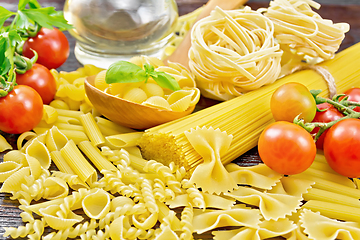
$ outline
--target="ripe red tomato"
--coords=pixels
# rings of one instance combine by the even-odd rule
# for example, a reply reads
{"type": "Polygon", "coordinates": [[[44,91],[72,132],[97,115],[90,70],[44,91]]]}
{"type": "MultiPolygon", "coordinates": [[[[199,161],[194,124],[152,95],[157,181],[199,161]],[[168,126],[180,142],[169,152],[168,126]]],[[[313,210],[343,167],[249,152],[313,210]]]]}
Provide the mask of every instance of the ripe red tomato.
{"type": "MultiPolygon", "coordinates": [[[[312,122],[317,122],[326,123],[337,120],[345,116],[340,112],[332,105],[328,103],[321,103],[323,104],[318,104],[317,107],[321,110],[327,109],[326,110],[321,112],[317,111],[315,116],[312,122]]],[[[328,130],[327,130],[321,134],[319,138],[316,142],[316,145],[318,149],[323,149],[323,144],[325,136],[328,130]]],[[[319,128],[315,127],[311,133],[315,135],[319,130],[319,128]]]]}
{"type": "Polygon", "coordinates": [[[290,175],[297,174],[303,172],[311,165],[315,158],[316,154],[316,145],[310,133],[296,124],[284,121],[278,121],[267,126],[261,134],[258,143],[258,149],[261,160],[270,168],[281,174],[290,175]]]}
{"type": "Polygon", "coordinates": [[[316,114],[316,103],[314,98],[307,88],[307,87],[302,84],[294,82],[289,82],[279,87],[273,94],[270,102],[270,106],[273,116],[276,121],[284,121],[293,122],[294,118],[300,114],[300,118],[303,118],[305,122],[311,122],[316,114]]]}
{"type": "Polygon", "coordinates": [[[49,69],[56,68],[60,67],[67,59],[69,55],[70,51],[69,43],[64,33],[57,29],[58,28],[50,29],[42,28],[35,37],[31,37],[26,40],[23,46],[23,55],[31,59],[34,55],[31,49],[35,50],[38,54],[38,58],[37,63],[41,64],[49,69]]]}
{"type": "Polygon", "coordinates": [[[32,88],[28,86],[24,85],[18,85],[6,96],[0,98],[0,107],[1,111],[0,118],[0,130],[7,133],[15,134],[19,134],[33,129],[41,121],[43,113],[43,103],[41,98],[39,94],[32,88]]]}
{"type": "Polygon", "coordinates": [[[40,64],[35,63],[30,70],[29,70],[24,74],[17,74],[16,78],[16,82],[20,85],[26,85],[31,87],[35,89],[40,95],[42,99],[44,104],[48,104],[53,100],[56,93],[56,81],[52,74],[51,73],[47,68],[40,64]]]}
{"type": "MultiPolygon", "coordinates": [[[[344,92],[344,94],[348,95],[348,100],[351,101],[356,102],[360,102],[360,88],[351,88],[344,92]]],[[[360,112],[360,106],[359,108],[358,106],[354,108],[354,111],[359,112],[360,112]]]]}
{"type": "Polygon", "coordinates": [[[340,121],[331,127],[327,133],[324,140],[324,155],[329,165],[333,170],[342,175],[348,177],[352,178],[356,178],[360,177],[360,119],[345,119],[340,121]]]}

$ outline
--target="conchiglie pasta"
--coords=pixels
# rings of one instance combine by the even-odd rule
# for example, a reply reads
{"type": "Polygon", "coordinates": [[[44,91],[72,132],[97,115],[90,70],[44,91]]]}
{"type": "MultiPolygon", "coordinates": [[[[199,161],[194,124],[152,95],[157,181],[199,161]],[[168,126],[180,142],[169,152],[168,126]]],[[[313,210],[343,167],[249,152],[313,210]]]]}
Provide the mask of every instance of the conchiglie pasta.
{"type": "Polygon", "coordinates": [[[163,97],[164,95],[164,91],[160,86],[155,83],[146,83],[140,87],[145,93],[146,93],[147,97],[158,96],[163,97]]]}
{"type": "Polygon", "coordinates": [[[95,87],[103,91],[110,86],[106,83],[105,78],[106,74],[106,70],[102,70],[104,71],[99,72],[96,76],[94,81],[95,87]]]}
{"type": "Polygon", "coordinates": [[[134,87],[136,88],[132,88],[125,92],[122,98],[129,101],[137,103],[141,103],[145,101],[147,99],[147,95],[146,95],[145,91],[140,88],[134,87]]]}
{"type": "Polygon", "coordinates": [[[159,108],[160,109],[171,110],[171,109],[170,105],[168,101],[162,97],[158,96],[152,96],[142,103],[142,105],[153,107],[159,108]]]}

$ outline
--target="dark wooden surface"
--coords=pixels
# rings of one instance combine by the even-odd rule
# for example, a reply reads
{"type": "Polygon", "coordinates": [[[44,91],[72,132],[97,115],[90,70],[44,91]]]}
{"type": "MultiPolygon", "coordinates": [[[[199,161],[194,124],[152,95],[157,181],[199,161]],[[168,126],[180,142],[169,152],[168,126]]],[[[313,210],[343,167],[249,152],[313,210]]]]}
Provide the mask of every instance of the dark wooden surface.
{"type": "MultiPolygon", "coordinates": [[[[360,41],[360,0],[357,5],[354,1],[349,1],[349,4],[338,4],[334,1],[330,0],[331,4],[323,4],[320,10],[318,11],[323,18],[331,19],[335,22],[346,22],[350,24],[351,30],[347,33],[340,50],[348,47],[360,41]]],[[[9,226],[17,227],[18,226],[23,225],[19,215],[21,211],[17,208],[18,204],[17,201],[10,200],[10,195],[0,193],[0,240],[9,238],[4,238],[3,235],[5,231],[2,227],[9,226]]],[[[206,0],[177,0],[180,15],[190,12],[201,6],[207,2],[206,0]]],[[[75,43],[73,38],[67,33],[66,34],[70,42],[71,50],[70,57],[63,66],[60,67],[59,70],[70,71],[75,70],[82,65],[80,65],[75,58],[73,51],[75,43]]],[[[259,163],[260,160],[255,147],[237,159],[236,162],[242,165],[253,165],[259,163]]],[[[56,9],[61,10],[65,0],[38,0],[44,6],[54,6],[56,9]]],[[[15,11],[17,6],[18,1],[12,0],[0,0],[0,5],[10,10],[15,11]]],[[[255,9],[268,6],[268,1],[257,1],[253,2],[249,0],[248,5],[255,9]]],[[[200,103],[200,107],[204,107],[216,103],[216,102],[209,100],[201,99],[200,103]]],[[[6,135],[6,138],[10,140],[14,148],[16,144],[16,135],[6,135]]],[[[2,160],[3,153],[0,153],[0,163],[2,160]]]]}

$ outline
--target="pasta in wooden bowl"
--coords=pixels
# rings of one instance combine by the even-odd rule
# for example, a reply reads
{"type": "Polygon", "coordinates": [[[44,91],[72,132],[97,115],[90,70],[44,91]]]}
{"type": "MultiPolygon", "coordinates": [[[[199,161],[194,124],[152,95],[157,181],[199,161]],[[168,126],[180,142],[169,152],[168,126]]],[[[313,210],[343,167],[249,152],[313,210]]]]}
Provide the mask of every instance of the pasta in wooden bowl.
{"type": "Polygon", "coordinates": [[[134,58],[130,61],[140,66],[145,63],[149,63],[157,69],[172,75],[179,84],[181,90],[173,91],[159,87],[155,82],[150,79],[145,83],[119,83],[107,84],[104,79],[105,77],[105,71],[93,76],[87,78],[85,82],[85,91],[90,101],[97,110],[104,116],[115,122],[124,126],[136,129],[145,129],[167,122],[180,118],[192,113],[200,97],[200,92],[195,83],[194,76],[185,69],[182,65],[170,62],[169,66],[164,66],[161,60],[145,57],[134,58]]]}

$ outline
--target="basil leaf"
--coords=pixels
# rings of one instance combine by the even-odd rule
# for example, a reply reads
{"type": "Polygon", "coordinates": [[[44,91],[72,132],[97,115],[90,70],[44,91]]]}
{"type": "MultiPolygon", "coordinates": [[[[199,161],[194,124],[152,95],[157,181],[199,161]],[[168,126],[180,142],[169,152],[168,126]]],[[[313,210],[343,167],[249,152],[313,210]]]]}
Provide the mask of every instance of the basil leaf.
{"type": "Polygon", "coordinates": [[[170,75],[164,72],[155,72],[155,75],[154,73],[150,73],[150,76],[155,80],[158,85],[164,88],[170,89],[171,90],[176,91],[181,89],[178,83],[173,76],[170,75]]]}
{"type": "Polygon", "coordinates": [[[1,6],[0,7],[0,27],[2,27],[7,19],[12,16],[16,14],[8,10],[1,6]]]}
{"type": "Polygon", "coordinates": [[[146,72],[142,69],[142,68],[137,65],[127,61],[119,61],[114,63],[107,69],[105,80],[107,84],[116,83],[121,83],[140,82],[148,79],[146,72]]]}

